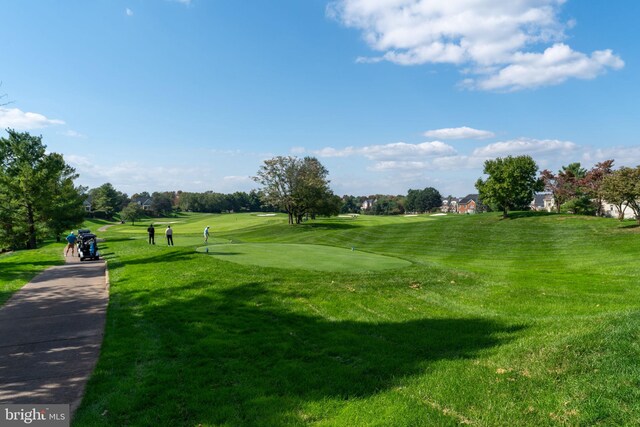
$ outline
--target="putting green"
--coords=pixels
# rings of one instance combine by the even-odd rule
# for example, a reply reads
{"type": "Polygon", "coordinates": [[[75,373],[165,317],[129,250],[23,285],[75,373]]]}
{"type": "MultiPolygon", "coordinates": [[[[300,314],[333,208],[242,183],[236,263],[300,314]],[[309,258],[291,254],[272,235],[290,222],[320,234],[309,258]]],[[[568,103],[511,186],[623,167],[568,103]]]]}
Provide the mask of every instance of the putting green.
{"type": "Polygon", "coordinates": [[[387,256],[363,252],[355,250],[319,245],[267,243],[243,243],[241,244],[217,244],[199,247],[197,251],[222,259],[240,264],[255,265],[267,267],[328,271],[352,272],[375,271],[402,268],[411,265],[409,261],[387,256]]]}

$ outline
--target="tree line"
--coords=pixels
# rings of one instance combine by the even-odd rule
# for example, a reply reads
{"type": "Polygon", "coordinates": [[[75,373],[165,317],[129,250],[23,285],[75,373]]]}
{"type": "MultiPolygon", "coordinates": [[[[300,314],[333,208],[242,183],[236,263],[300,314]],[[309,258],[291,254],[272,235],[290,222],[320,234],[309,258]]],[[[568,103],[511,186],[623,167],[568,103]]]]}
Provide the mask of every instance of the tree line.
{"type": "Polygon", "coordinates": [[[538,174],[538,167],[531,156],[521,156],[500,158],[485,161],[484,172],[488,177],[484,180],[479,177],[476,187],[483,202],[495,210],[502,211],[505,218],[510,210],[527,210],[536,193],[544,191],[551,195],[556,213],[564,212],[576,214],[604,216],[604,202],[615,206],[620,220],[624,219],[624,212],[627,207],[633,211],[636,219],[640,222],[640,165],[634,168],[624,167],[614,170],[614,160],[610,159],[596,164],[589,170],[583,168],[578,161],[564,166],[556,173],[546,169],[538,174]]]}
{"type": "Polygon", "coordinates": [[[439,208],[443,200],[438,191],[430,187],[420,190],[409,190],[408,195],[336,196],[331,189],[327,169],[314,157],[303,158],[278,156],[265,161],[253,179],[263,186],[258,190],[225,194],[211,191],[201,192],[170,191],[137,193],[130,196],[107,183],[91,189],[74,184],[79,174],[57,153],[47,153],[42,137],[7,129],[8,136],[0,138],[0,248],[10,249],[35,248],[39,241],[49,238],[60,240],[63,234],[81,225],[86,216],[111,220],[117,218],[132,223],[144,217],[168,216],[178,212],[204,212],[208,213],[280,211],[288,214],[290,224],[300,224],[304,219],[348,213],[359,213],[379,215],[390,215],[410,212],[427,212],[439,208]]]}
{"type": "Polygon", "coordinates": [[[159,217],[170,216],[178,212],[220,213],[225,212],[256,212],[272,210],[274,208],[263,203],[258,192],[254,190],[248,192],[235,192],[231,194],[218,193],[211,191],[202,192],[168,191],[150,193],[146,191],[136,193],[129,197],[126,193],[120,192],[110,183],[106,183],[87,192],[87,199],[91,207],[88,216],[105,219],[112,219],[117,216],[122,220],[134,223],[144,217],[159,217]]]}

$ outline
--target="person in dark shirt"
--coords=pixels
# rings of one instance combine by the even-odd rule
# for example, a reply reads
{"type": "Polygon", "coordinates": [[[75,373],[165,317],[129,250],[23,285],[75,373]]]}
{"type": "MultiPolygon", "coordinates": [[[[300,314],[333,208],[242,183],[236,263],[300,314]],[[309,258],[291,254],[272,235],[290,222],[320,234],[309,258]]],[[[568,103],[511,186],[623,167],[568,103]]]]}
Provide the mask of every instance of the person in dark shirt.
{"type": "Polygon", "coordinates": [[[151,244],[155,245],[155,241],[154,239],[155,233],[155,229],[152,223],[147,229],[148,234],[149,244],[151,244]]]}
{"type": "Polygon", "coordinates": [[[167,240],[168,246],[172,246],[174,245],[173,240],[173,230],[172,230],[170,225],[168,225],[166,230],[165,233],[167,240]]]}

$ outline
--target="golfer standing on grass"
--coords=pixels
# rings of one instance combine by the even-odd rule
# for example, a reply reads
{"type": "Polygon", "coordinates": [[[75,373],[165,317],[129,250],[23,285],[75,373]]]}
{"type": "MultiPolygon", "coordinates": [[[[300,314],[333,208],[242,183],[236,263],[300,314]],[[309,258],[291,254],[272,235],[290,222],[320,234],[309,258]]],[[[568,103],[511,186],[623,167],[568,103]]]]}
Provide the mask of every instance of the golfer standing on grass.
{"type": "Polygon", "coordinates": [[[209,226],[206,226],[204,230],[204,242],[207,243],[208,243],[209,233],[209,226]]]}
{"type": "Polygon", "coordinates": [[[167,240],[168,246],[174,246],[173,239],[172,234],[173,236],[173,230],[172,230],[170,225],[168,225],[166,230],[165,233],[167,240]]]}
{"type": "Polygon", "coordinates": [[[148,234],[149,244],[151,244],[155,245],[155,238],[154,240],[155,233],[155,229],[153,225],[153,223],[151,223],[147,230],[148,234]]]}

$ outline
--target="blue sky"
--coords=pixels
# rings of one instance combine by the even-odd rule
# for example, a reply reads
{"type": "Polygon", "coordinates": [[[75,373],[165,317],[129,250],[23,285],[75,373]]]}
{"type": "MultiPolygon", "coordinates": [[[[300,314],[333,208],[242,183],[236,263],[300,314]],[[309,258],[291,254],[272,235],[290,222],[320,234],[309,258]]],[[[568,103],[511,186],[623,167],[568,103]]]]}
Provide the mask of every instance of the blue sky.
{"type": "Polygon", "coordinates": [[[98,0],[94,1],[0,0],[2,21],[0,28],[0,92],[9,103],[0,108],[0,129],[10,127],[42,135],[49,150],[59,152],[81,174],[77,182],[93,188],[107,181],[126,193],[168,190],[234,192],[257,188],[249,177],[255,175],[264,160],[277,155],[315,156],[329,169],[332,189],[339,195],[406,194],[409,188],[435,187],[444,195],[462,196],[473,191],[485,159],[530,153],[540,167],[554,170],[577,160],[587,167],[613,157],[619,167],[640,165],[640,81],[639,28],[640,2],[633,0],[522,0],[513,3],[500,0],[246,0],[98,0]]]}

